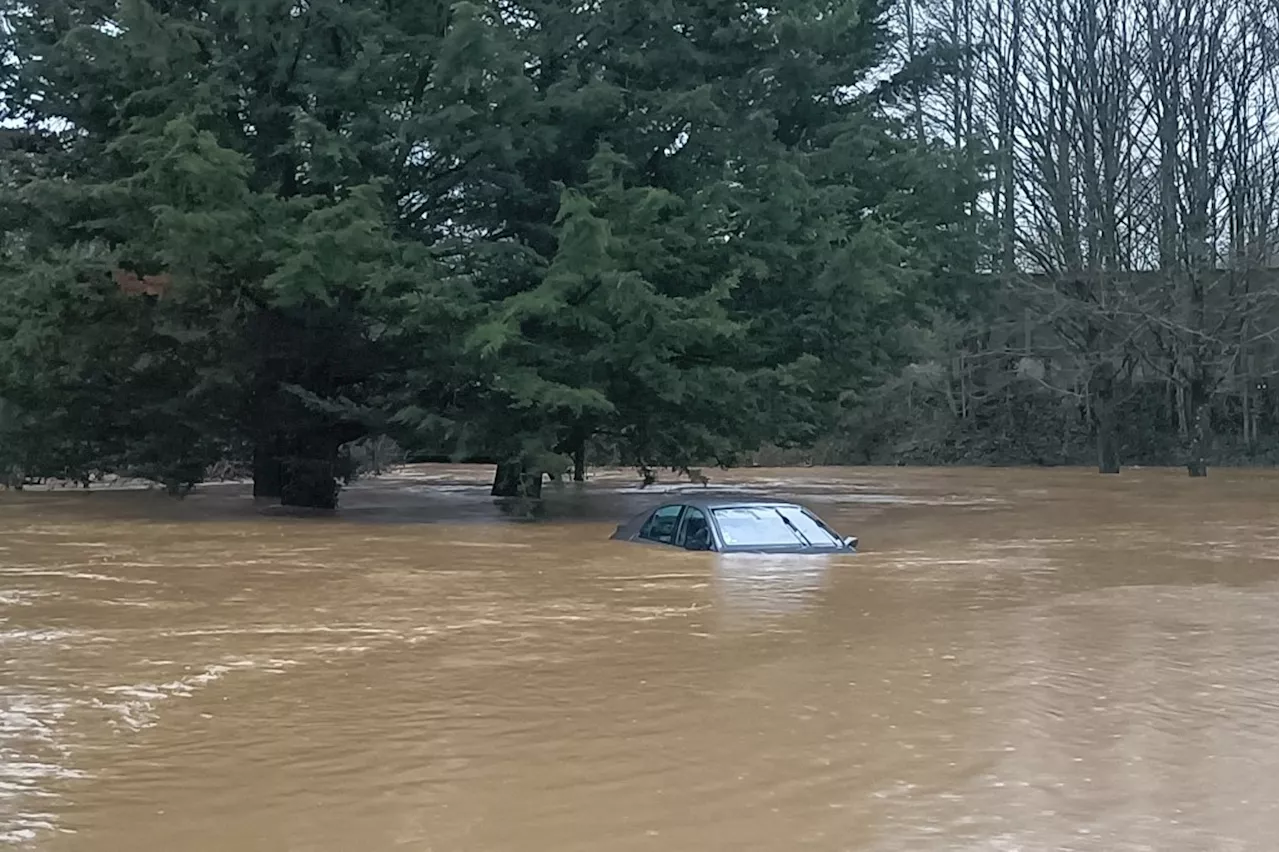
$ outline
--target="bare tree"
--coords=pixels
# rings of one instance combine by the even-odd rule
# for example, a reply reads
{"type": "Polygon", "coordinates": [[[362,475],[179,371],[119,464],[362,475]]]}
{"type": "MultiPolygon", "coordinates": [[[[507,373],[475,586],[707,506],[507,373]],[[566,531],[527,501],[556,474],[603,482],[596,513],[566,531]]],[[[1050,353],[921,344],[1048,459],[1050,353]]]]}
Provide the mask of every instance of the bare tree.
{"type": "Polygon", "coordinates": [[[917,130],[956,141],[983,135],[994,158],[986,202],[974,215],[986,217],[999,235],[989,270],[1010,285],[1009,304],[1027,312],[1030,324],[1054,330],[1053,358],[1059,375],[1043,381],[1068,394],[1082,393],[1096,427],[1100,471],[1119,470],[1116,421],[1119,388],[1160,382],[1169,387],[1188,471],[1203,476],[1211,442],[1209,409],[1226,395],[1239,400],[1241,436],[1246,443],[1256,439],[1260,388],[1275,379],[1277,228],[1277,12],[1274,6],[1215,0],[910,0],[910,43],[954,45],[961,73],[917,100],[917,130]]]}

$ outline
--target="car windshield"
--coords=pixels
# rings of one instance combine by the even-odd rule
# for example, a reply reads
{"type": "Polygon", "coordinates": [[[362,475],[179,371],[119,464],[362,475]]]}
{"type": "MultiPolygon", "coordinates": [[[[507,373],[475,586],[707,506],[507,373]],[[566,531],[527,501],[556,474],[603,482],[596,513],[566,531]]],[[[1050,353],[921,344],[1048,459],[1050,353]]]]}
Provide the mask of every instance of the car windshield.
{"type": "Polygon", "coordinates": [[[761,547],[778,546],[812,545],[819,547],[839,547],[841,542],[829,533],[804,511],[795,506],[753,506],[714,509],[713,512],[726,547],[757,546],[761,547]]]}
{"type": "Polygon", "coordinates": [[[811,515],[798,507],[792,506],[783,506],[776,509],[789,520],[790,520],[803,536],[814,546],[842,546],[842,540],[829,531],[811,515]]]}

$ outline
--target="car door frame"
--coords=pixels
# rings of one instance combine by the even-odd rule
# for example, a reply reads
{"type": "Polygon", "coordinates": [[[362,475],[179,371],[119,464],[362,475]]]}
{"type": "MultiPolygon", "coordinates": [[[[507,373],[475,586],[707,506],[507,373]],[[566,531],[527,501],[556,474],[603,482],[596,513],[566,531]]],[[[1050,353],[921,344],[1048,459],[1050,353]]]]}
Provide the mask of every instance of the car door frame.
{"type": "Polygon", "coordinates": [[[635,541],[657,546],[678,547],[675,542],[684,522],[685,516],[689,507],[687,503],[665,503],[654,508],[641,523],[633,538],[635,541]],[[680,510],[676,517],[670,541],[662,541],[657,539],[645,537],[643,534],[650,521],[655,517],[658,512],[672,507],[676,507],[680,510]]]}
{"type": "Polygon", "coordinates": [[[685,549],[684,544],[685,527],[688,522],[691,511],[698,511],[703,517],[707,527],[711,545],[710,550],[700,552],[717,552],[721,549],[712,512],[707,508],[686,503],[679,518],[676,532],[673,538],[672,545],[681,549],[685,549]]]}

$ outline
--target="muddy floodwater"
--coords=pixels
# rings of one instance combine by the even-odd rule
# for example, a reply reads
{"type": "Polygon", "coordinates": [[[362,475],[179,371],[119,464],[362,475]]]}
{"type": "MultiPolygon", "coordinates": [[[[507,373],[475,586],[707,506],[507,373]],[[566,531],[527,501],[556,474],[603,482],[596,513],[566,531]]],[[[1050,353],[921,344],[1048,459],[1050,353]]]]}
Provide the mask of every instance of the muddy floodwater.
{"type": "Polygon", "coordinates": [[[1277,849],[1277,474],[1216,469],[1203,481],[1169,470],[1130,470],[1115,478],[1079,470],[751,469],[716,475],[712,486],[803,500],[842,533],[859,535],[863,553],[836,557],[719,556],[608,541],[617,522],[688,484],[638,489],[630,472],[601,472],[583,486],[550,487],[536,518],[487,497],[488,468],[419,467],[350,488],[336,517],[297,517],[255,505],[243,485],[209,486],[180,504],[149,492],[0,493],[0,846],[45,850],[317,850],[556,850],[1267,850],[1277,849]]]}

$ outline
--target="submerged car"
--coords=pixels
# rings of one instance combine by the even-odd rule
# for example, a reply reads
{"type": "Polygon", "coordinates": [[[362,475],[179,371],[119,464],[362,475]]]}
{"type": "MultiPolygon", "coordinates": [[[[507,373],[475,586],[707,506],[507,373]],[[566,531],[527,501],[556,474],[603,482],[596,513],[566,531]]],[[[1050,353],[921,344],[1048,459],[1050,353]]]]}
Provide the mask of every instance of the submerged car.
{"type": "Polygon", "coordinates": [[[691,498],[665,504],[636,516],[616,529],[610,539],[667,545],[697,551],[778,553],[848,553],[856,551],[858,538],[839,536],[812,512],[799,504],[774,500],[722,498],[702,499],[691,498]]]}

